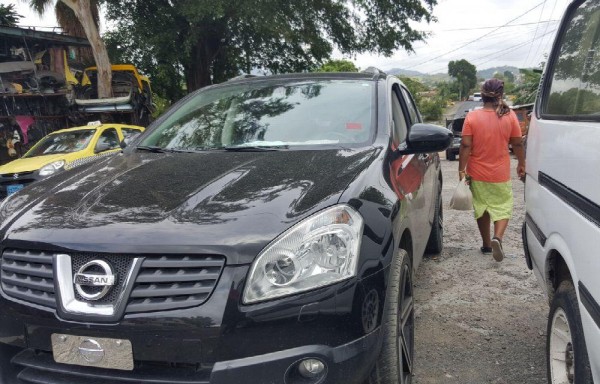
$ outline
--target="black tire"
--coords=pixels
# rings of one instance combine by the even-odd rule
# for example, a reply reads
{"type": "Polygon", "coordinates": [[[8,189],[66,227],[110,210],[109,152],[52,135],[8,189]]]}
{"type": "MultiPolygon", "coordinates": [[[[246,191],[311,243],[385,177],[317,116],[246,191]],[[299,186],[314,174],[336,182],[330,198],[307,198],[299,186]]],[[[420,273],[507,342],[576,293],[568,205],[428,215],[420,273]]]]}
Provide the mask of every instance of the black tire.
{"type": "Polygon", "coordinates": [[[426,248],[425,252],[429,254],[441,254],[443,247],[443,208],[441,192],[441,185],[440,187],[440,191],[437,198],[435,211],[431,231],[426,248]]]}
{"type": "Polygon", "coordinates": [[[412,382],[414,351],[414,304],[412,278],[412,269],[410,259],[406,251],[400,249],[390,268],[389,283],[387,289],[381,328],[383,341],[381,350],[369,379],[368,384],[408,384],[412,382]]]}
{"type": "Polygon", "coordinates": [[[548,380],[549,384],[561,383],[588,384],[593,382],[581,321],[576,293],[572,282],[568,280],[561,282],[553,298],[548,319],[547,336],[547,346],[546,355],[548,380]]]}
{"type": "Polygon", "coordinates": [[[451,161],[455,161],[456,159],[456,155],[455,153],[451,151],[447,151],[446,154],[447,160],[451,161]]]}

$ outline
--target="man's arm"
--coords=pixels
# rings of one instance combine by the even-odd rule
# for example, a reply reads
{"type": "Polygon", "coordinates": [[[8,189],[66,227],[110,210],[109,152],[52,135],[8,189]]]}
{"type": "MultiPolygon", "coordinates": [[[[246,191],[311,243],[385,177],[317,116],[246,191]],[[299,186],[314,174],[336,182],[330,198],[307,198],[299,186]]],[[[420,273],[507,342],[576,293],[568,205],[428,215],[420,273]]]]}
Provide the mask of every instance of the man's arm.
{"type": "Polygon", "coordinates": [[[459,150],[459,180],[461,180],[465,177],[466,173],[466,169],[467,163],[471,153],[472,141],[472,136],[462,136],[460,149],[459,150]]]}
{"type": "Polygon", "coordinates": [[[524,181],[525,173],[525,152],[521,137],[510,137],[510,143],[512,147],[513,151],[517,158],[518,162],[517,169],[517,173],[520,179],[524,181]]]}

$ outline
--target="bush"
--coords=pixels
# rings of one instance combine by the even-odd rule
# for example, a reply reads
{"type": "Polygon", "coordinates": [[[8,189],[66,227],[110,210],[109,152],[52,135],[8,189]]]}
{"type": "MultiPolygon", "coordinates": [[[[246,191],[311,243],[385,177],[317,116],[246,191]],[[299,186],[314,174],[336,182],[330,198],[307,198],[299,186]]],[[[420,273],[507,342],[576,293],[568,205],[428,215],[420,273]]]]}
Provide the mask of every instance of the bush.
{"type": "Polygon", "coordinates": [[[442,100],[437,98],[435,99],[426,99],[421,101],[419,106],[422,116],[425,121],[437,121],[441,120],[443,113],[444,107],[445,102],[442,100]]]}

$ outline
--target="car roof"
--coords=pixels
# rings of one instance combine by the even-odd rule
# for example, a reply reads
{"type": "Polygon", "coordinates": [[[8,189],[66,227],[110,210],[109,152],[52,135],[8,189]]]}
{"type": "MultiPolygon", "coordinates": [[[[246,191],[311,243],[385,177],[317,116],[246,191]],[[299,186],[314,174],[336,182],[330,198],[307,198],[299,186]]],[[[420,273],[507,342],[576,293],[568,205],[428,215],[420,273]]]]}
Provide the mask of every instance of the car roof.
{"type": "Polygon", "coordinates": [[[218,85],[223,85],[235,83],[237,84],[242,83],[278,80],[317,80],[324,79],[372,80],[385,79],[388,75],[380,71],[374,70],[378,72],[367,71],[359,72],[335,72],[303,73],[298,73],[275,75],[262,76],[244,75],[236,77],[224,83],[218,85]]]}
{"type": "Polygon", "coordinates": [[[119,124],[106,123],[104,124],[90,125],[74,127],[58,130],[55,131],[50,134],[68,132],[83,130],[93,130],[98,128],[111,127],[129,128],[138,129],[144,130],[144,128],[140,126],[129,125],[119,124]]]}

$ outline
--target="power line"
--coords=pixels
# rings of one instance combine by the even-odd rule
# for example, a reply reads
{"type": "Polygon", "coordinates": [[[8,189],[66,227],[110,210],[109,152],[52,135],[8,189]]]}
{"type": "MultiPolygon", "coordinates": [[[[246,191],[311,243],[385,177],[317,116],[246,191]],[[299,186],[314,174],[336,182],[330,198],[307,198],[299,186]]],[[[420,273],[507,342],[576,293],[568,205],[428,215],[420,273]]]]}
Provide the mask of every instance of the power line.
{"type": "MultiPolygon", "coordinates": [[[[492,35],[490,35],[486,41],[491,40],[493,41],[497,39],[510,40],[514,37],[518,37],[530,35],[533,30],[533,26],[527,26],[524,31],[505,30],[503,31],[497,32],[492,35]]],[[[438,55],[442,50],[436,50],[424,56],[422,55],[413,56],[411,59],[410,57],[403,61],[402,65],[410,68],[413,64],[419,60],[421,61],[426,60],[434,60],[434,55],[438,55]]],[[[495,42],[487,45],[480,47],[484,49],[490,46],[494,46],[498,44],[495,42]]],[[[449,57],[449,61],[455,57],[458,57],[458,54],[449,57]]],[[[466,42],[461,42],[456,45],[464,45],[466,42]]],[[[480,48],[478,45],[478,51],[480,48]]]]}
{"type": "MultiPolygon", "coordinates": [[[[523,42],[503,49],[486,55],[471,59],[473,62],[490,57],[488,60],[481,62],[474,63],[480,65],[484,64],[490,61],[507,51],[511,51],[525,46],[538,39],[541,39],[546,36],[554,33],[558,29],[554,29],[544,34],[537,37],[530,41],[523,42]]],[[[446,67],[430,72],[434,73],[445,70],[446,67]]]]}
{"type": "MultiPolygon", "coordinates": [[[[558,0],[555,0],[554,5],[550,14],[550,18],[551,18],[555,10],[558,0]]],[[[542,52],[547,51],[548,47],[548,43],[552,40],[550,39],[548,39],[546,43],[542,52]]],[[[538,44],[538,48],[535,53],[534,57],[538,57],[538,53],[539,49],[541,46],[541,41],[539,46],[538,44]]],[[[548,26],[548,24],[546,24],[546,27],[544,31],[544,35],[546,33],[548,26]]]]}
{"type": "MultiPolygon", "coordinates": [[[[544,20],[542,21],[525,23],[508,25],[500,26],[490,26],[482,27],[464,28],[452,29],[440,30],[440,32],[445,32],[464,31],[468,31],[486,29],[500,28],[504,28],[522,26],[538,24],[545,23],[556,22],[561,20],[554,20],[550,19],[548,20],[544,20]]],[[[428,31],[431,32],[433,31],[428,31]]]]}
{"type": "Polygon", "coordinates": [[[437,59],[442,57],[447,54],[455,52],[475,42],[480,40],[489,35],[518,19],[524,16],[530,12],[546,2],[546,0],[544,0],[532,8],[520,15],[504,24],[503,26],[498,27],[490,32],[477,38],[455,49],[435,57],[431,59],[418,64],[412,68],[417,67],[437,59]]]}
{"type": "MultiPolygon", "coordinates": [[[[528,53],[525,60],[523,64],[523,66],[525,66],[527,62],[531,52],[531,50],[533,46],[533,40],[528,51],[528,53]]],[[[545,4],[547,0],[544,0],[544,3],[542,7],[538,21],[541,21],[543,15],[544,7],[545,9],[545,4]]],[[[536,27],[534,35],[534,41],[537,34],[538,26],[540,25],[536,25],[536,27]]]]}

